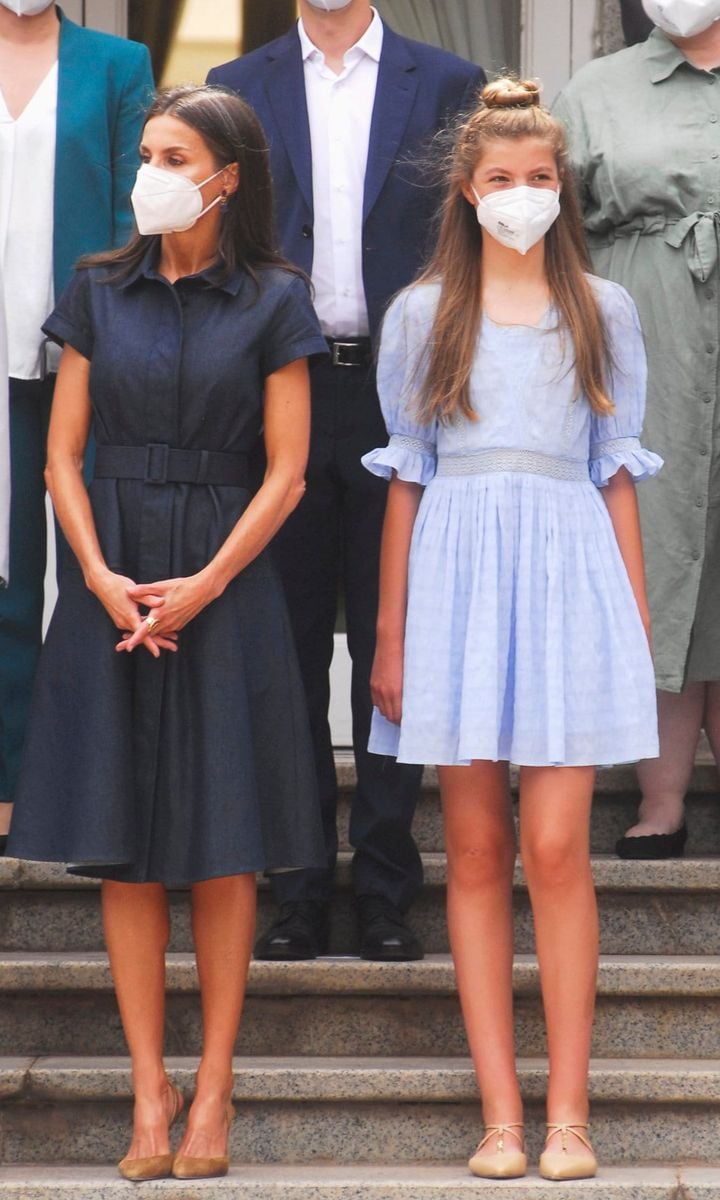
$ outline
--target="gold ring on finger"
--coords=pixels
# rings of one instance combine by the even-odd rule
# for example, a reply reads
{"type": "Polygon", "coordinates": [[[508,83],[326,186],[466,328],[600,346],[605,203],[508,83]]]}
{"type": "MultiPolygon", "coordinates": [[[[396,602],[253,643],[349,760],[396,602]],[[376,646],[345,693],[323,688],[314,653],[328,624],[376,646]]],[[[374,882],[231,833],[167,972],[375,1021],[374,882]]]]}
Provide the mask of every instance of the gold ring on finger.
{"type": "Polygon", "coordinates": [[[155,628],[159,623],[158,619],[151,615],[148,615],[145,619],[145,623],[149,632],[152,633],[155,628]]]}

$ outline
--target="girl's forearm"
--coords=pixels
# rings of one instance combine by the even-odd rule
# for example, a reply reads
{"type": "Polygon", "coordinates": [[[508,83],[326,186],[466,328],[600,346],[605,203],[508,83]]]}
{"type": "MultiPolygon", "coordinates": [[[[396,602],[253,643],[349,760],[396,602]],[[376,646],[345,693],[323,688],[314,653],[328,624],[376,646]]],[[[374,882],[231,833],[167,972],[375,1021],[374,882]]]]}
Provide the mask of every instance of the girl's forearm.
{"type": "Polygon", "coordinates": [[[421,485],[405,482],[393,476],[389,489],[382,537],[380,561],[380,593],[377,628],[378,643],[402,646],[404,639],[407,599],[409,550],[415,521],[423,490],[421,485]]]}
{"type": "Polygon", "coordinates": [[[645,623],[649,622],[642,538],[635,484],[626,469],[621,468],[611,479],[602,492],[611,519],[618,544],[639,609],[645,623]]]}

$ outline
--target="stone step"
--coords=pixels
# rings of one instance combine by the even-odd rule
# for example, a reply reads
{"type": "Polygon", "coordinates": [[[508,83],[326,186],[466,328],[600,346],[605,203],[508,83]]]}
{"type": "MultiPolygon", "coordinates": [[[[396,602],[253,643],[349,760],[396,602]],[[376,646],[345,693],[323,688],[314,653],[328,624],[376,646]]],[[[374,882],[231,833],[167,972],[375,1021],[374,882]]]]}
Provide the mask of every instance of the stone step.
{"type": "MultiPolygon", "coordinates": [[[[246,1055],[425,1055],[430,1047],[443,1056],[467,1055],[451,958],[439,954],[416,963],[378,964],[351,958],[323,958],[305,963],[251,963],[245,1014],[236,1051],[246,1055]]],[[[593,1044],[596,1057],[655,1058],[659,1049],[666,1058],[720,1058],[720,957],[601,957],[593,1044]]],[[[20,1055],[125,1054],[125,1047],[105,954],[19,954],[0,955],[0,1044],[20,1055]]],[[[172,1055],[191,1056],[200,1052],[201,1034],[197,978],[192,955],[168,955],[167,1051],[172,1055]]],[[[546,1052],[536,959],[519,955],[514,966],[516,1041],[519,1054],[533,1058],[546,1052]]]]}
{"type": "MultiPolygon", "coordinates": [[[[245,1163],[386,1162],[389,1151],[396,1162],[463,1161],[476,1142],[480,1127],[479,1101],[470,1060],[439,1058],[273,1058],[237,1059],[234,1065],[234,1098],[238,1119],[231,1128],[231,1154],[245,1163]]],[[[3,1163],[59,1162],[102,1163],[115,1162],[124,1152],[132,1123],[131,1066],[127,1058],[45,1058],[0,1060],[0,1147],[3,1163]]],[[[609,1164],[636,1164],[640,1150],[645,1161],[682,1161],[691,1148],[694,1160],[716,1161],[720,1139],[720,1060],[664,1060],[594,1059],[590,1068],[593,1143],[600,1160],[609,1164]]],[[[537,1155],[544,1136],[543,1105],[548,1080],[544,1059],[519,1059],[518,1072],[525,1103],[529,1153],[537,1155]]],[[[191,1094],[198,1059],[169,1059],[170,1078],[187,1094],[191,1094]]]]}
{"type": "MultiPolygon", "coordinates": [[[[220,1200],[360,1200],[469,1200],[481,1191],[484,1200],[549,1200],[551,1191],[553,1200],[716,1200],[720,1197],[720,1166],[695,1167],[682,1165],[602,1167],[596,1179],[564,1184],[541,1181],[534,1170],[525,1179],[479,1183],[460,1165],[415,1164],[400,1166],[388,1165],[232,1166],[228,1178],[188,1183],[169,1181],[142,1184],[142,1197],[166,1197],[179,1200],[216,1197],[220,1200]]],[[[121,1200],[130,1193],[130,1186],[119,1177],[114,1167],[66,1167],[25,1165],[21,1167],[0,1168],[0,1200],[121,1200]]]]}
{"type": "MultiPolygon", "coordinates": [[[[591,844],[594,853],[602,854],[613,853],[616,841],[637,818],[638,792],[634,765],[623,765],[598,771],[591,827],[591,844]]],[[[687,799],[689,835],[686,852],[696,855],[720,853],[720,781],[707,743],[703,741],[698,752],[687,799]]],[[[443,842],[436,769],[430,767],[425,769],[421,798],[415,816],[414,831],[420,850],[429,852],[442,850],[443,842]]],[[[348,752],[337,751],[336,766],[340,789],[339,822],[341,849],[348,850],[349,797],[355,785],[356,775],[352,755],[348,752]]],[[[513,780],[517,783],[517,770],[512,770],[513,780]]]]}
{"type": "MultiPolygon", "coordinates": [[[[596,856],[592,862],[599,900],[602,952],[609,954],[720,954],[720,923],[717,918],[720,895],[720,857],[692,858],[654,862],[623,862],[612,856],[596,856]]],[[[92,951],[104,948],[97,883],[68,875],[62,867],[0,858],[0,954],[7,951],[92,951]]],[[[445,907],[446,863],[444,853],[424,854],[426,884],[410,915],[410,922],[418,932],[428,953],[445,953],[448,949],[445,907]]],[[[350,857],[342,852],[338,865],[337,893],[333,901],[331,953],[357,953],[357,941],[350,883],[350,857]]],[[[517,952],[530,953],[534,947],[531,913],[522,868],[518,862],[515,874],[515,932],[517,952]]],[[[191,949],[188,895],[180,891],[169,894],[172,916],[172,950],[185,953],[191,949]]],[[[276,914],[265,879],[260,880],[258,931],[263,931],[276,914]]]]}

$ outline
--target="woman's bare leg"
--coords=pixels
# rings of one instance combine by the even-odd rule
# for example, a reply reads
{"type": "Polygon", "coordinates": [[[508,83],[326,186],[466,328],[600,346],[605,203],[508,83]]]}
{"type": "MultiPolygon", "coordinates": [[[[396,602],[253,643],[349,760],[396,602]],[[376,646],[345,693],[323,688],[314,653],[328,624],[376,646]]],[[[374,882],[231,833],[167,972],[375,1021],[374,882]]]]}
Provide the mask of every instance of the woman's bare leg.
{"type": "Polygon", "coordinates": [[[720,766],[720,682],[714,681],[705,684],[705,703],[703,719],[703,726],[706,733],[717,765],[720,766]]]}
{"type": "Polygon", "coordinates": [[[203,1020],[203,1051],[198,1071],[195,1097],[189,1111],[186,1131],[179,1149],[179,1155],[190,1157],[213,1157],[225,1155],[227,1145],[227,1108],[232,1092],[232,1061],[243,1005],[255,925],[256,882],[253,874],[217,878],[196,884],[192,887],[192,925],[200,984],[203,1020]]]}
{"type": "Polygon", "coordinates": [[[657,692],[660,751],[660,758],[644,760],[638,764],[637,773],[642,796],[637,823],[628,830],[625,836],[644,836],[673,833],[682,825],[684,817],[684,800],[690,781],[703,720],[707,684],[691,683],[679,694],[662,691],[657,692]]]}
{"type": "MultiPolygon", "coordinates": [[[[482,761],[467,767],[438,767],[448,863],[447,909],[449,933],[464,1021],[482,1100],[483,1119],[486,1124],[523,1122],[522,1104],[515,1064],[512,1001],[513,932],[512,927],[512,879],[516,851],[507,764],[482,761]]],[[[485,1152],[494,1154],[497,1147],[491,1139],[485,1152]]],[[[507,1149],[519,1148],[511,1142],[507,1149]]]]}
{"type": "Polygon", "coordinates": [[[168,1082],[163,1061],[165,994],[165,954],[169,937],[169,918],[165,888],[159,884],[132,884],[102,881],[102,909],[105,938],[122,1022],[132,1061],[133,1087],[135,1099],[133,1136],[127,1158],[134,1159],[169,1153],[168,1122],[174,1110],[174,1098],[168,1082]]]}
{"type": "MultiPolygon", "coordinates": [[[[589,856],[589,826],[595,770],[589,767],[523,767],[520,776],[520,836],[521,854],[533,911],[549,1052],[548,1121],[554,1123],[585,1124],[588,1117],[588,1075],[598,958],[598,916],[589,856]]],[[[570,1154],[586,1152],[574,1137],[567,1142],[570,1154]]]]}

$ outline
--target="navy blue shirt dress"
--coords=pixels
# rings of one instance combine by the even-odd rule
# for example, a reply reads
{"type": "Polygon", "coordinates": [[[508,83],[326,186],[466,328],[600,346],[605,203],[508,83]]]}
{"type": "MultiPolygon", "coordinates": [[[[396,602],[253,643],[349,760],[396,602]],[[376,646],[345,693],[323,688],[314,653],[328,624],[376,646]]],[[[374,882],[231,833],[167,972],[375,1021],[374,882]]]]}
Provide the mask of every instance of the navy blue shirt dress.
{"type": "MultiPolygon", "coordinates": [[[[95,596],[87,589],[77,561],[69,553],[61,575],[59,598],[41,658],[8,852],[21,858],[67,862],[75,873],[124,881],[181,885],[225,875],[326,865],[303,692],[282,592],[268,553],[262,552],[179,634],[179,649],[155,659],[141,646],[130,655],[113,650],[121,635],[95,596]]],[[[304,280],[282,269],[261,269],[256,282],[240,268],[222,284],[215,267],[170,284],[154,270],[159,246],[154,239],[142,264],[123,282],[108,282],[106,268],[80,268],[44,327],[49,337],[72,346],[91,362],[90,385],[99,474],[108,455],[146,463],[145,478],[128,478],[124,469],[94,479],[88,492],[107,566],[139,583],[192,574],[204,567],[220,547],[252,498],[244,477],[237,483],[170,481],[168,466],[181,450],[202,481],[207,460],[242,464],[262,439],[264,378],[293,360],[326,352],[304,280]]]]}

